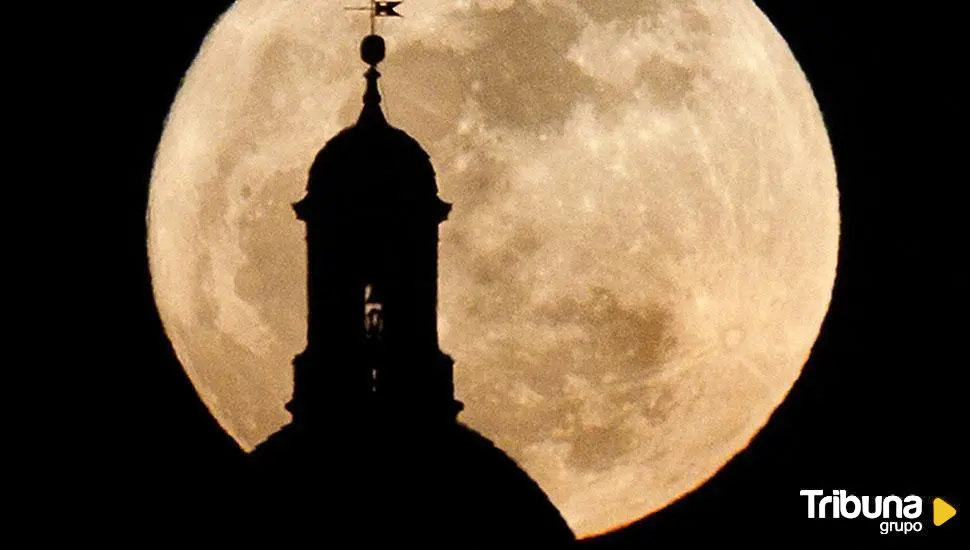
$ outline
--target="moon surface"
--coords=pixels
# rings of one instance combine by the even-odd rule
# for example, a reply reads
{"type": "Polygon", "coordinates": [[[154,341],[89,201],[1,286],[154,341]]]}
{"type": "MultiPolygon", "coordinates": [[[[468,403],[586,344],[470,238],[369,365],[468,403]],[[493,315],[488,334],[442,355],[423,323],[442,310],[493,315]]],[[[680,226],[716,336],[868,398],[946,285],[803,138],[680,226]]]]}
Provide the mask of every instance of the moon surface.
{"type": "MultiPolygon", "coordinates": [[[[442,350],[455,357],[456,394],[467,406],[459,419],[497,443],[539,483],[579,536],[605,532],[651,513],[704,482],[751,440],[797,379],[828,309],[837,261],[839,218],[835,166],[823,119],[810,87],[782,37],[750,0],[457,0],[409,0],[398,9],[405,17],[378,21],[389,48],[381,82],[387,119],[422,142],[435,164],[441,196],[455,207],[441,229],[439,319],[442,350]]],[[[148,247],[156,302],[175,351],[205,404],[247,451],[290,420],[283,406],[292,393],[292,358],[305,347],[306,275],[304,228],[289,206],[303,197],[310,162],[328,139],[356,120],[365,83],[357,45],[367,29],[366,16],[343,10],[344,0],[240,0],[216,23],[187,74],[171,110],[157,154],[150,190],[148,247]]]]}

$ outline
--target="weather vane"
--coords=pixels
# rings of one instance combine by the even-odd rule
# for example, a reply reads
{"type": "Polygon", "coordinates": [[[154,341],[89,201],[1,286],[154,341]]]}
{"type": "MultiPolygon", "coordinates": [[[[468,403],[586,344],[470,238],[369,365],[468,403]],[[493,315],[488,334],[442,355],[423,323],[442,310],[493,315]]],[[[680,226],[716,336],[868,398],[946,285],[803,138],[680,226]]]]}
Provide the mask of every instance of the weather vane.
{"type": "Polygon", "coordinates": [[[350,11],[366,11],[370,12],[370,34],[375,34],[375,22],[377,17],[402,17],[402,15],[395,11],[395,8],[403,2],[399,1],[388,1],[384,2],[375,0],[370,6],[354,7],[345,7],[344,9],[350,11]]]}

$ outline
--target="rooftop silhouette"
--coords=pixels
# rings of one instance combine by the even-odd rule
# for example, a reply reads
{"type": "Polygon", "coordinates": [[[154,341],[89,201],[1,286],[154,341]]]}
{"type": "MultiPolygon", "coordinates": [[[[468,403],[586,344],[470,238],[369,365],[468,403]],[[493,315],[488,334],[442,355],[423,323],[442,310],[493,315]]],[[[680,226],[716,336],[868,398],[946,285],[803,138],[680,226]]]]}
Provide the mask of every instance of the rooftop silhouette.
{"type": "Polygon", "coordinates": [[[416,140],[388,123],[381,109],[377,66],[385,57],[385,42],[373,33],[361,42],[361,59],[368,65],[363,105],[358,121],[332,138],[317,155],[309,172],[306,196],[293,206],[297,217],[306,224],[308,317],[306,349],[294,359],[294,393],[287,406],[293,421],[256,448],[247,458],[259,489],[253,498],[267,515],[276,516],[291,534],[323,536],[336,530],[355,533],[356,540],[391,544],[405,540],[440,543],[455,547],[524,543],[552,547],[570,544],[576,538],[545,494],[504,452],[456,419],[463,405],[454,398],[453,360],[438,348],[437,318],[439,225],[447,219],[451,206],[439,198],[431,159],[416,140]]]}

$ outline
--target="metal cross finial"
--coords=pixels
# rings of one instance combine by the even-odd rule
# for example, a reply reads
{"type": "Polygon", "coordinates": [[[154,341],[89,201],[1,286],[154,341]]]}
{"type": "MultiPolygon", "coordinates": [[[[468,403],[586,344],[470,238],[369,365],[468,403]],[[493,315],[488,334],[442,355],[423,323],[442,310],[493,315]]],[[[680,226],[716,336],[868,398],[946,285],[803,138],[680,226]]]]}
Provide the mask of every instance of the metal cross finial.
{"type": "Polygon", "coordinates": [[[374,0],[372,5],[364,7],[345,7],[344,9],[350,11],[366,11],[370,12],[370,35],[375,34],[375,22],[377,17],[403,17],[394,9],[403,2],[399,1],[382,1],[374,0]]]}

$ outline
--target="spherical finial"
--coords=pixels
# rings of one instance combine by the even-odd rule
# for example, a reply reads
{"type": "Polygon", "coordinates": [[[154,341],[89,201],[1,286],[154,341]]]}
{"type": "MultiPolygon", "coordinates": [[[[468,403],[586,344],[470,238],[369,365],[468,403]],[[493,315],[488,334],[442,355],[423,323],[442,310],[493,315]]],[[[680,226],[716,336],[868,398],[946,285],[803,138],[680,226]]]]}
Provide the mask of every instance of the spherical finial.
{"type": "Polygon", "coordinates": [[[361,58],[364,62],[372,66],[376,65],[385,58],[385,41],[381,36],[372,34],[367,36],[362,40],[360,48],[361,58]]]}

